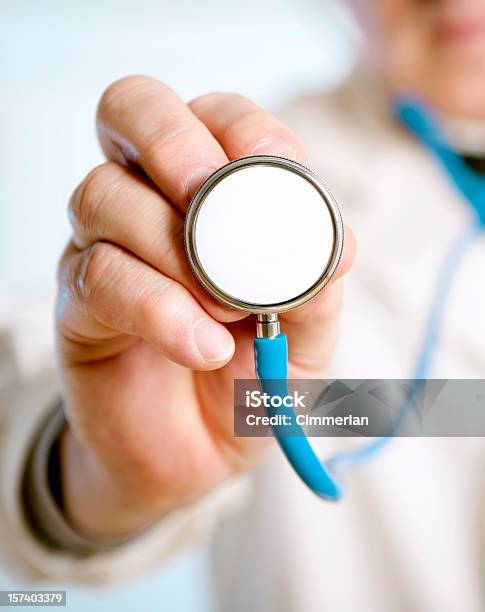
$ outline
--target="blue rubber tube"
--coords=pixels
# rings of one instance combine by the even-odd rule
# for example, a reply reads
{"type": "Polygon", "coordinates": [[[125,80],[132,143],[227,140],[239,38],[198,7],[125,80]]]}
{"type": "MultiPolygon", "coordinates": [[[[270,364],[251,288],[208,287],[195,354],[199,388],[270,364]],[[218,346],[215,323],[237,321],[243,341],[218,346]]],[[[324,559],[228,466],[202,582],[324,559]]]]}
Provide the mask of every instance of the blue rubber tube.
{"type": "Polygon", "coordinates": [[[485,228],[485,181],[483,176],[470,168],[462,157],[451,146],[431,110],[424,104],[415,98],[402,96],[394,102],[394,113],[401,122],[436,159],[446,172],[451,183],[476,215],[480,224],[485,228]]]}
{"type": "MultiPolygon", "coordinates": [[[[306,485],[316,494],[325,500],[336,501],[341,498],[341,488],[317,457],[301,427],[296,422],[294,409],[282,406],[277,408],[266,408],[268,416],[279,415],[288,415],[291,419],[291,426],[271,426],[280,447],[295,471],[306,485]]],[[[261,391],[273,397],[283,397],[288,395],[287,376],[287,342],[286,335],[280,334],[273,338],[255,338],[254,344],[256,373],[260,383],[261,391]]]]}

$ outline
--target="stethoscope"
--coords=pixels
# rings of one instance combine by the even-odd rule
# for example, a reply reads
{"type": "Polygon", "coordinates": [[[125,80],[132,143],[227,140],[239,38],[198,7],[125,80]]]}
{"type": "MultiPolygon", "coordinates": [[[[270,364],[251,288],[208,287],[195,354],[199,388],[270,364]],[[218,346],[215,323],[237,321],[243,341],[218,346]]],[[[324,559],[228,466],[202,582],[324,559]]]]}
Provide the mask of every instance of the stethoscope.
{"type": "MultiPolygon", "coordinates": [[[[287,338],[280,330],[278,314],[304,304],[324,288],[336,270],[343,248],[343,226],[338,204],[326,184],[309,169],[293,161],[266,155],[243,158],[229,163],[210,176],[196,192],[187,211],[185,226],[185,241],[187,257],[194,273],[207,292],[227,306],[257,315],[254,347],[256,376],[263,392],[280,397],[288,395],[287,338]]],[[[472,221],[450,246],[439,272],[425,327],[424,337],[413,374],[413,389],[404,401],[394,425],[395,429],[410,406],[413,393],[428,375],[437,343],[445,306],[459,265],[467,248],[485,226],[485,179],[472,170],[447,142],[433,116],[424,105],[413,99],[400,98],[394,106],[396,115],[403,124],[444,167],[455,187],[469,204],[474,214],[472,221]]],[[[273,425],[272,429],[281,449],[297,474],[309,488],[322,499],[337,501],[343,494],[342,478],[345,470],[364,464],[390,442],[393,432],[353,449],[340,452],[323,462],[317,456],[302,428],[290,417],[285,425],[273,425]]],[[[292,407],[266,408],[269,414],[295,416],[292,407]]]]}

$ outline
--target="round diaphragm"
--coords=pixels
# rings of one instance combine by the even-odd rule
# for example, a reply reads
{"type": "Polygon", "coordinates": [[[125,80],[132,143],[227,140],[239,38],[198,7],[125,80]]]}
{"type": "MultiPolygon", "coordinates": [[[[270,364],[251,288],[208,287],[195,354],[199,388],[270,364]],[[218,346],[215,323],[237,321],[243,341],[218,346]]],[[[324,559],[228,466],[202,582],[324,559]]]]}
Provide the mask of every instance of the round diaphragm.
{"type": "Polygon", "coordinates": [[[328,188],[319,177],[305,167],[295,162],[274,156],[253,156],[233,161],[218,170],[205,181],[195,194],[188,209],[185,224],[185,247],[190,264],[199,281],[212,296],[230,307],[254,313],[276,313],[286,311],[303,304],[317,294],[328,282],[337,267],[343,247],[343,225],[337,203],[328,188]]]}

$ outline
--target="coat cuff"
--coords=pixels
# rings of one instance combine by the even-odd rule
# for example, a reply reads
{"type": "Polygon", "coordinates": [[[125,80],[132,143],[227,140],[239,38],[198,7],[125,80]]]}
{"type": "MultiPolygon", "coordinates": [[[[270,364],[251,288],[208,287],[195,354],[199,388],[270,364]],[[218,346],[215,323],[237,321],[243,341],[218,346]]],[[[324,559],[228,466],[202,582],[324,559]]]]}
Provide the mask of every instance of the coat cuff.
{"type": "Polygon", "coordinates": [[[126,543],[140,534],[113,541],[91,539],[79,533],[69,523],[62,509],[62,491],[60,479],[59,448],[60,435],[67,424],[60,400],[41,423],[34,437],[23,475],[21,494],[23,508],[27,522],[34,533],[48,548],[67,551],[81,558],[109,550],[126,543]]]}

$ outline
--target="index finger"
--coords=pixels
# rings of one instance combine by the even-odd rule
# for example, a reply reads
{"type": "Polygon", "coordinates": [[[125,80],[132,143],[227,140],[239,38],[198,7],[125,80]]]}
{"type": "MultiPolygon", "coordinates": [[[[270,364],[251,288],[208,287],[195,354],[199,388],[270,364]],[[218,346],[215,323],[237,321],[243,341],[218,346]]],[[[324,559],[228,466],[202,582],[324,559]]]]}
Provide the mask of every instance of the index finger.
{"type": "Polygon", "coordinates": [[[120,80],[109,86],[102,96],[97,110],[97,126],[100,143],[108,159],[122,163],[133,163],[139,166],[172,203],[184,212],[193,194],[203,181],[216,170],[228,162],[225,152],[203,122],[194,115],[180,97],[166,85],[152,78],[141,76],[131,76],[120,80]]]}

